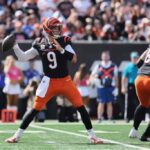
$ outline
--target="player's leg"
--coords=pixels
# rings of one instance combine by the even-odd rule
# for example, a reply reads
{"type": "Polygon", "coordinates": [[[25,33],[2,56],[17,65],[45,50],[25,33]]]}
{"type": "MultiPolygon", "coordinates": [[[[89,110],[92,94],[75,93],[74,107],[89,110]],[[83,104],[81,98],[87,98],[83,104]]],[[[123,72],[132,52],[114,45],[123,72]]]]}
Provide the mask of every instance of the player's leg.
{"type": "Polygon", "coordinates": [[[146,112],[150,102],[149,101],[149,87],[145,86],[145,83],[149,83],[150,81],[148,78],[142,77],[138,76],[140,77],[137,77],[135,82],[136,92],[140,103],[138,107],[137,107],[135,112],[134,115],[134,121],[133,126],[129,134],[129,137],[132,138],[137,138],[138,136],[137,130],[138,130],[140,124],[144,118],[146,112]]]}
{"type": "MultiPolygon", "coordinates": [[[[55,89],[53,85],[53,89],[51,84],[50,83],[48,87],[47,85],[47,88],[42,89],[46,91],[44,96],[43,94],[40,98],[39,95],[40,96],[38,93],[39,96],[35,96],[33,108],[31,110],[23,119],[23,120],[20,126],[16,132],[13,136],[5,140],[5,142],[12,143],[18,142],[22,135],[25,130],[29,125],[38,112],[44,108],[46,103],[50,100],[53,95],[55,95],[54,93],[55,89]]],[[[46,84],[45,81],[44,83],[46,84]]],[[[42,91],[41,93],[43,93],[42,91]]]]}
{"type": "Polygon", "coordinates": [[[82,121],[84,124],[88,134],[90,141],[91,142],[96,144],[100,143],[104,143],[99,139],[97,138],[93,130],[92,124],[90,118],[90,117],[87,111],[84,106],[80,95],[79,92],[76,87],[72,81],[73,80],[66,80],[68,81],[64,81],[64,85],[61,91],[61,94],[68,99],[79,112],[81,116],[82,121]]]}
{"type": "Polygon", "coordinates": [[[138,136],[137,131],[140,125],[140,124],[144,118],[147,108],[144,107],[140,105],[136,108],[134,115],[134,119],[133,126],[129,134],[129,137],[132,138],[137,138],[138,136]]]}
{"type": "Polygon", "coordinates": [[[150,142],[150,121],[145,131],[141,137],[140,140],[142,141],[146,141],[150,142]]]}
{"type": "MultiPolygon", "coordinates": [[[[5,140],[5,142],[12,143],[18,142],[26,128],[27,128],[32,121],[33,119],[42,108],[40,110],[40,108],[36,106],[36,107],[31,109],[25,116],[22,121],[21,125],[20,126],[16,132],[13,136],[5,140]]],[[[37,105],[41,105],[36,103],[38,102],[36,102],[35,101],[36,104],[37,105]]],[[[36,97],[35,100],[36,101],[36,99],[38,99],[38,97],[36,97]]],[[[43,102],[42,105],[40,106],[43,106],[43,102]]]]}

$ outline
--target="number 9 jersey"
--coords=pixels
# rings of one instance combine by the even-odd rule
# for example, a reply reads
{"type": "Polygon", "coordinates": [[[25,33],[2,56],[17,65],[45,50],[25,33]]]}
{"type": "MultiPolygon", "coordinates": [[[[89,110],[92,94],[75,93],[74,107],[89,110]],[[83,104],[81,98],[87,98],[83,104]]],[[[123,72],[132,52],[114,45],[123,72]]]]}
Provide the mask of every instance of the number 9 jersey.
{"type": "Polygon", "coordinates": [[[49,77],[52,78],[62,78],[68,75],[69,75],[67,64],[68,60],[71,61],[75,53],[71,45],[71,41],[70,38],[71,37],[63,36],[56,39],[57,41],[65,51],[62,55],[62,53],[59,52],[61,51],[56,50],[52,43],[50,44],[47,40],[47,39],[43,37],[36,39],[33,43],[33,48],[37,50],[42,61],[44,74],[49,77]]]}

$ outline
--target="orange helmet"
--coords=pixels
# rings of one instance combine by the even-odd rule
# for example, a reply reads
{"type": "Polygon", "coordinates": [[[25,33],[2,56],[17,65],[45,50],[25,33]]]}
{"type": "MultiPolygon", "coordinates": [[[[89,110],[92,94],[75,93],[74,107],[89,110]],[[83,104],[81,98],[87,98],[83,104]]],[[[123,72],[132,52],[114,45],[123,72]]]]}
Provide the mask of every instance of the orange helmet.
{"type": "Polygon", "coordinates": [[[55,37],[59,37],[61,34],[61,29],[62,25],[58,19],[51,17],[53,18],[48,18],[48,19],[44,21],[43,26],[43,30],[49,35],[55,37]]]}

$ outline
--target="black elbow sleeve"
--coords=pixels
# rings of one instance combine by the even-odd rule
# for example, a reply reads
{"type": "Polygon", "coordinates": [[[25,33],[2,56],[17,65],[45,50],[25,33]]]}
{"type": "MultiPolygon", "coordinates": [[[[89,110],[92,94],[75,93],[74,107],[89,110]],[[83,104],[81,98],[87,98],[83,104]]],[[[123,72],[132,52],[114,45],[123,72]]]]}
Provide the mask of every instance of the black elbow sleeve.
{"type": "Polygon", "coordinates": [[[141,59],[139,59],[136,65],[137,65],[138,69],[139,68],[143,65],[144,61],[141,59]]]}

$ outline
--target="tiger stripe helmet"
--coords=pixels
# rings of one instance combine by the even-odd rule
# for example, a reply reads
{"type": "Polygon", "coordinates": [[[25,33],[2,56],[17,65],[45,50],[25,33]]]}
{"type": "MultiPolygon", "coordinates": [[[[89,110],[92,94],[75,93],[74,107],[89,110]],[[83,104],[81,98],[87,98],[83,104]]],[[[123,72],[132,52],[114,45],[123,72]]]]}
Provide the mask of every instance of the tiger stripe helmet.
{"type": "Polygon", "coordinates": [[[44,21],[43,26],[43,30],[49,35],[54,37],[59,36],[60,33],[61,35],[61,29],[62,25],[60,21],[57,19],[53,17],[52,18],[48,18],[48,19],[44,21]],[[54,31],[52,31],[56,29],[60,30],[59,31],[58,35],[55,35],[54,31]]]}

